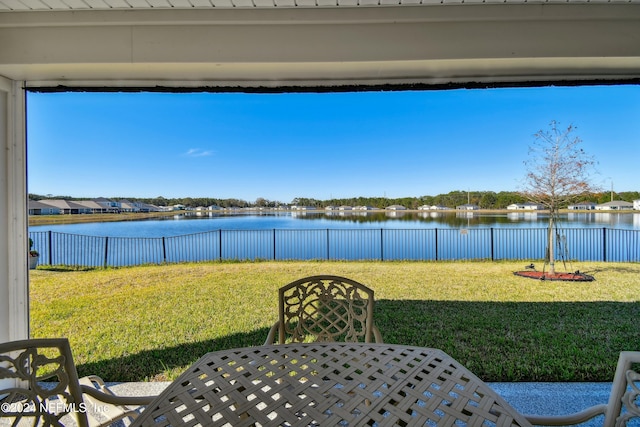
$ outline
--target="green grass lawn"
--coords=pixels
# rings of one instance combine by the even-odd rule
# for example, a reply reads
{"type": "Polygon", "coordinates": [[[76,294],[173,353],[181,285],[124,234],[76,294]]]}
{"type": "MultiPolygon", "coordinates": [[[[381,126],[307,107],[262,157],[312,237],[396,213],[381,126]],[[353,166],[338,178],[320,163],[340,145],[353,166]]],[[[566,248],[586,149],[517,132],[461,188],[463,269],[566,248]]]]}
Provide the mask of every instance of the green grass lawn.
{"type": "Polygon", "coordinates": [[[524,269],[525,262],[328,262],[307,262],[203,263],[71,271],[60,269],[37,269],[30,272],[31,332],[33,337],[69,337],[80,375],[95,373],[110,381],[152,381],[173,379],[204,353],[215,350],[263,344],[270,326],[277,318],[277,289],[291,281],[308,275],[325,274],[342,275],[364,283],[376,291],[376,322],[386,342],[441,348],[486,381],[608,381],[612,379],[618,354],[622,350],[640,350],[640,264],[622,263],[578,263],[571,267],[595,276],[595,282],[545,282],[513,276],[513,271],[524,269]]]}

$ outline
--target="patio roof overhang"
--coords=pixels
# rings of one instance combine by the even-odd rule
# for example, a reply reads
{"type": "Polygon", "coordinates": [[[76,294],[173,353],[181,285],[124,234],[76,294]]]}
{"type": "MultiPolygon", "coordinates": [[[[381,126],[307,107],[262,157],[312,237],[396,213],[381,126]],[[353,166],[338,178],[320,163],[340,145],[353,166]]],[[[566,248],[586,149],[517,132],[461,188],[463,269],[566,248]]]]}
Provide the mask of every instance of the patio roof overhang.
{"type": "Polygon", "coordinates": [[[0,0],[0,207],[0,342],[28,337],[27,209],[25,89],[56,90],[68,88],[131,90],[160,88],[241,90],[267,88],[275,90],[336,90],[383,86],[428,87],[637,82],[640,77],[640,0],[613,2],[606,0],[564,1],[458,0],[235,0],[0,0]]]}
{"type": "MultiPolygon", "coordinates": [[[[27,81],[27,86],[142,87],[156,86],[189,87],[250,87],[341,86],[415,84],[423,85],[542,84],[549,82],[622,81],[640,78],[640,0],[606,4],[599,0],[581,3],[554,2],[526,3],[509,1],[498,3],[422,4],[389,6],[281,7],[271,5],[250,7],[166,8],[134,7],[127,9],[80,9],[0,11],[0,75],[15,81],[27,81]]],[[[26,4],[30,0],[13,0],[13,4],[26,4]]]]}

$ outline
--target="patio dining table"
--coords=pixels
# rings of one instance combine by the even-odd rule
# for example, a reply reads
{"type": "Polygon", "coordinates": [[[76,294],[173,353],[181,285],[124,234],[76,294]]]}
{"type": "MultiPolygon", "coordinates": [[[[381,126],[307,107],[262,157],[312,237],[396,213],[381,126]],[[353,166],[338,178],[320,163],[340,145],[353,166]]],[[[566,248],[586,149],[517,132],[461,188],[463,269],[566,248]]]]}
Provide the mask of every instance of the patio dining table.
{"type": "Polygon", "coordinates": [[[211,352],[203,356],[167,387],[142,413],[134,422],[134,426],[330,426],[381,426],[392,425],[415,426],[530,426],[529,422],[480,379],[450,356],[437,349],[398,345],[353,343],[290,344],[258,346],[211,352]]]}

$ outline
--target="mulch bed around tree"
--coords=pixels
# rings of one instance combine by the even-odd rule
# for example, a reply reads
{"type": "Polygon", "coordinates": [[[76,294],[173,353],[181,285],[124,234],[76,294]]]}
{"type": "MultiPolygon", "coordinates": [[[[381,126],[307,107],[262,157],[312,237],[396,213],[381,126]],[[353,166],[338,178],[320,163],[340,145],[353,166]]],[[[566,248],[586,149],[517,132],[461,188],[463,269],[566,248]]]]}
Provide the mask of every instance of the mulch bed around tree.
{"type": "Polygon", "coordinates": [[[548,272],[528,270],[524,271],[518,271],[514,272],[514,275],[534,279],[540,280],[563,281],[593,281],[596,279],[594,277],[577,271],[573,273],[565,272],[557,272],[552,275],[548,272]]]}

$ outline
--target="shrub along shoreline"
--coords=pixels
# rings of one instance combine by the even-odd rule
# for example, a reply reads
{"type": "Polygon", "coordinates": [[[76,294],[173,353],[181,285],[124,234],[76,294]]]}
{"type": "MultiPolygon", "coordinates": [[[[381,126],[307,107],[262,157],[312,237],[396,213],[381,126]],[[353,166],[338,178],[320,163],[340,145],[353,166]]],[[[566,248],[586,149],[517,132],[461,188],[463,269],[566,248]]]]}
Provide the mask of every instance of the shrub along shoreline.
{"type": "Polygon", "coordinates": [[[514,276],[513,271],[524,269],[528,262],[398,262],[266,261],[262,262],[217,262],[101,269],[79,271],[65,268],[39,268],[30,272],[31,335],[35,338],[64,336],[69,338],[80,375],[97,374],[109,381],[161,381],[174,379],[192,363],[208,351],[263,344],[270,326],[277,320],[277,289],[295,279],[314,274],[335,274],[358,280],[374,289],[376,301],[375,320],[386,343],[441,348],[485,381],[611,381],[619,352],[623,350],[640,350],[640,263],[597,263],[581,262],[568,267],[595,276],[595,282],[545,282],[514,276]]]}

